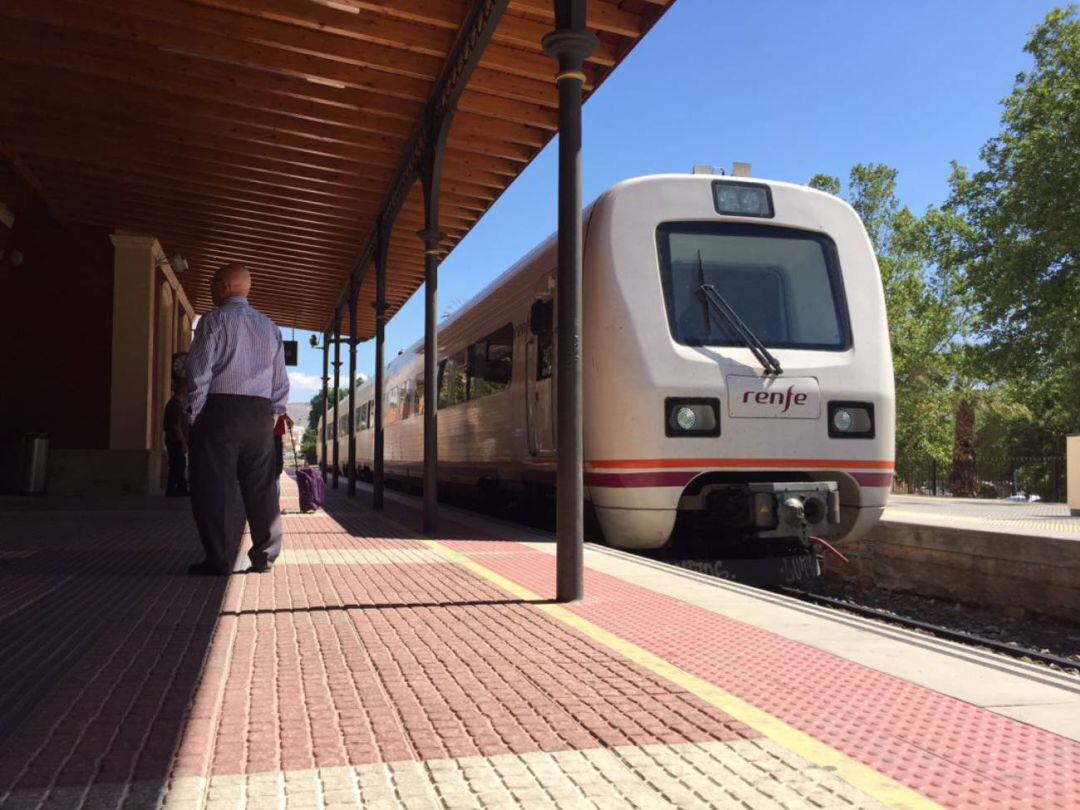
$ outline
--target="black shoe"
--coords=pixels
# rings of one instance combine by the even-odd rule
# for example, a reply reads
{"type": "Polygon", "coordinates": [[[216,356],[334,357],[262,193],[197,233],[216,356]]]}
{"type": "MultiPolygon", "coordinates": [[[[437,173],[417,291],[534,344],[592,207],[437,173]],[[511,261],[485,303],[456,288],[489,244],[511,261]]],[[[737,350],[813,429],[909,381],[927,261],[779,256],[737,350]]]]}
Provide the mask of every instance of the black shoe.
{"type": "Polygon", "coordinates": [[[246,569],[245,573],[252,573],[257,574],[270,573],[273,566],[270,564],[257,565],[253,564],[246,569]]]}
{"type": "Polygon", "coordinates": [[[232,572],[230,568],[212,564],[205,560],[200,562],[192,564],[188,567],[188,574],[194,576],[226,576],[232,572]]]}

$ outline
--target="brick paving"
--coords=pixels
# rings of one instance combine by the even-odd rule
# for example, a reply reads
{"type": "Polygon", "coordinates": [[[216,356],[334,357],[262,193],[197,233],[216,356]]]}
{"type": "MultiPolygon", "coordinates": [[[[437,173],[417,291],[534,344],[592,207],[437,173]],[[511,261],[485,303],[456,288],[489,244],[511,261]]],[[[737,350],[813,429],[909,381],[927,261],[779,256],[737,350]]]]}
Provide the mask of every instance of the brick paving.
{"type": "MultiPolygon", "coordinates": [[[[875,806],[827,769],[814,767],[688,692],[598,644],[427,547],[393,519],[384,519],[333,492],[329,513],[286,516],[287,550],[272,574],[205,579],[184,577],[185,566],[200,557],[186,501],[161,499],[97,505],[0,499],[0,805],[27,808],[436,807],[795,807],[875,806]]],[[[467,528],[450,526],[448,535],[486,561],[526,547],[476,538],[467,528]]],[[[284,480],[284,503],[295,507],[294,486],[284,480]]],[[[390,508],[396,520],[416,521],[398,505],[390,508]]]]}
{"type": "MultiPolygon", "coordinates": [[[[156,499],[109,504],[0,499],[0,806],[36,808],[589,807],[874,807],[875,803],[825,767],[814,766],[673,683],[582,634],[528,601],[515,597],[426,544],[406,528],[420,521],[408,506],[391,499],[383,516],[333,491],[325,513],[286,516],[286,552],[271,574],[195,580],[182,574],[199,555],[187,501],[156,499]]],[[[574,614],[751,703],[808,735],[945,806],[1071,807],[1080,803],[1080,745],[666,596],[590,570],[587,601],[570,607],[574,614]]],[[[445,520],[444,545],[546,598],[554,584],[552,556],[445,520]]],[[[284,504],[295,509],[295,487],[283,479],[284,504]]]]}

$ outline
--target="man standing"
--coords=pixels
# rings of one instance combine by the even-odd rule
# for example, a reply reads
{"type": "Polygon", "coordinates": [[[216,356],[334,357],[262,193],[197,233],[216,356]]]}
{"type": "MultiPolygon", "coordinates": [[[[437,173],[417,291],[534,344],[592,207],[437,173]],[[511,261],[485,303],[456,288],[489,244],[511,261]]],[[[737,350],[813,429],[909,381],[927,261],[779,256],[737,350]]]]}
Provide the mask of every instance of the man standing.
{"type": "Polygon", "coordinates": [[[204,560],[189,567],[189,573],[199,575],[225,575],[231,571],[230,553],[235,538],[229,536],[230,506],[238,483],[252,537],[249,572],[268,572],[282,549],[282,528],[275,476],[273,432],[278,416],[285,413],[289,389],[281,333],[270,319],[250,306],[247,300],[252,276],[241,263],[231,263],[218,269],[210,286],[215,308],[200,319],[188,360],[191,400],[190,481],[193,511],[206,556],[204,560]]]}
{"type": "Polygon", "coordinates": [[[163,425],[168,461],[168,474],[166,496],[188,496],[187,462],[190,421],[188,410],[189,403],[186,379],[174,378],[172,396],[166,406],[164,414],[163,425]]]}

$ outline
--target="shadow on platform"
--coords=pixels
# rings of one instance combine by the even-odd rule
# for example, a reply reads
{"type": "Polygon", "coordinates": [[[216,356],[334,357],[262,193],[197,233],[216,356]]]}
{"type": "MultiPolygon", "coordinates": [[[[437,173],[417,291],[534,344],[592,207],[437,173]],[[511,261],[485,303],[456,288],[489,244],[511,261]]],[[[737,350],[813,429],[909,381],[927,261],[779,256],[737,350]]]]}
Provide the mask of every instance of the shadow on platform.
{"type": "Polygon", "coordinates": [[[46,799],[59,806],[79,795],[126,794],[125,806],[153,807],[164,789],[218,619],[228,579],[186,577],[186,566],[201,556],[188,501],[158,497],[112,503],[17,499],[0,499],[0,524],[4,538],[0,554],[0,804],[18,806],[46,799]]]}

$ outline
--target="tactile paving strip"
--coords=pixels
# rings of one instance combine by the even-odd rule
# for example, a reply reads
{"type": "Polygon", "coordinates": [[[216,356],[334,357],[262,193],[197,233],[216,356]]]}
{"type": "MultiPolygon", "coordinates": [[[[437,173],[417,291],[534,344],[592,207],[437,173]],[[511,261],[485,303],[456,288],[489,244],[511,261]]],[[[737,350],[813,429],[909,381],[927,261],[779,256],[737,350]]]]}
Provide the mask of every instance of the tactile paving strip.
{"type": "MultiPolygon", "coordinates": [[[[568,607],[575,613],[743,699],[846,754],[949,807],[1023,806],[1042,807],[1073,807],[1080,803],[1080,744],[709,611],[590,570],[586,576],[587,601],[568,607]]],[[[554,579],[554,558],[523,546],[520,555],[481,559],[482,564],[539,594],[549,593],[554,579]]]]}

